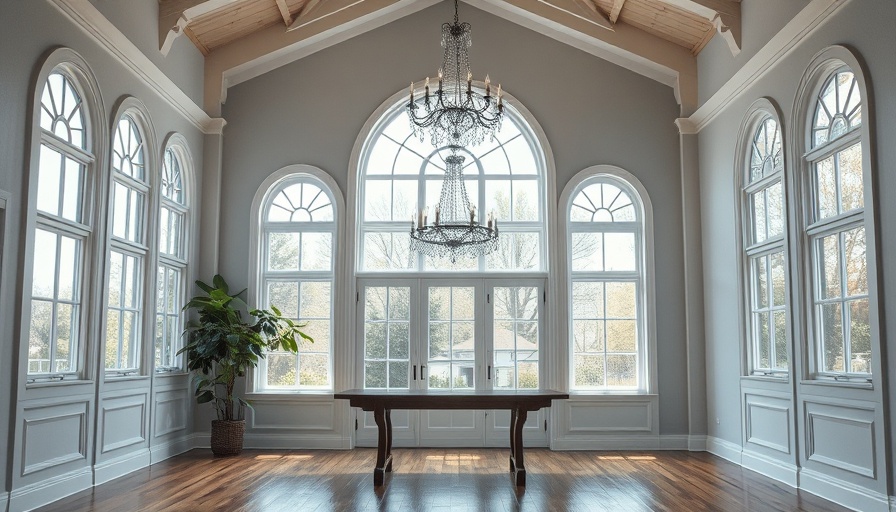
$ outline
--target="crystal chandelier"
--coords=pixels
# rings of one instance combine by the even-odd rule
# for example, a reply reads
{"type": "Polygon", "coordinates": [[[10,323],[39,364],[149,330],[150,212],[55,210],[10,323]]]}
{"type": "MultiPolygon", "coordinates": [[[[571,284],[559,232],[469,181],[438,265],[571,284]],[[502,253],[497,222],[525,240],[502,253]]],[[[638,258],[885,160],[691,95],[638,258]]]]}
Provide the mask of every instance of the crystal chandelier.
{"type": "Polygon", "coordinates": [[[442,39],[441,44],[444,49],[443,61],[438,73],[438,89],[431,95],[428,76],[425,83],[423,98],[415,99],[413,81],[410,87],[410,96],[407,109],[413,131],[422,140],[426,131],[429,131],[432,145],[436,147],[449,146],[471,147],[482,143],[487,135],[493,140],[496,132],[500,129],[503,113],[501,86],[498,85],[496,97],[492,97],[490,79],[486,75],[484,95],[473,89],[467,49],[471,47],[471,24],[458,21],[458,2],[455,0],[454,24],[446,23],[442,24],[442,39]]]}
{"type": "Polygon", "coordinates": [[[434,211],[434,223],[429,223],[428,209],[420,209],[411,222],[410,241],[411,249],[434,258],[448,257],[453,264],[458,256],[474,258],[495,251],[498,245],[498,232],[497,219],[493,213],[489,213],[485,227],[476,221],[477,215],[475,206],[471,205],[463,181],[462,168],[465,157],[459,154],[460,147],[450,146],[451,154],[445,159],[446,169],[439,202],[434,211]]]}

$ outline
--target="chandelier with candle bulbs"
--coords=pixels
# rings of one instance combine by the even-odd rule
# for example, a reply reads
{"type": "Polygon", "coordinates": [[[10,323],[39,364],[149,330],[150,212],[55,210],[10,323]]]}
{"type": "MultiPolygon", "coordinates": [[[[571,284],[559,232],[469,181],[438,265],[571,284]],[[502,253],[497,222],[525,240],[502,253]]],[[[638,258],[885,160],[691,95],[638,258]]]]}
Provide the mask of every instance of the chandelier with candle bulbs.
{"type": "Polygon", "coordinates": [[[410,242],[412,250],[434,258],[449,258],[453,264],[458,256],[474,258],[496,251],[498,244],[497,218],[490,212],[484,225],[479,222],[476,208],[469,201],[462,174],[465,157],[460,154],[461,149],[478,145],[488,137],[492,140],[500,129],[503,117],[503,101],[500,83],[493,97],[490,80],[486,75],[484,94],[473,88],[468,53],[471,44],[471,24],[458,22],[458,0],[454,0],[454,22],[442,24],[443,61],[438,73],[438,87],[431,92],[429,77],[425,80],[423,97],[414,98],[414,83],[411,82],[407,112],[413,132],[422,140],[428,131],[433,147],[446,147],[451,153],[445,158],[446,168],[439,202],[434,208],[431,223],[428,208],[422,208],[412,216],[410,242]]]}
{"type": "Polygon", "coordinates": [[[428,131],[433,147],[449,146],[472,147],[482,143],[487,136],[493,140],[496,132],[500,130],[503,114],[503,103],[500,83],[493,97],[489,76],[485,77],[485,90],[484,94],[473,88],[468,53],[471,44],[471,24],[458,22],[458,1],[455,0],[454,23],[443,23],[441,44],[444,50],[442,64],[438,72],[438,84],[435,91],[431,91],[429,77],[425,80],[423,96],[415,98],[413,81],[410,87],[410,96],[407,106],[407,112],[411,122],[411,127],[421,140],[428,131]]]}

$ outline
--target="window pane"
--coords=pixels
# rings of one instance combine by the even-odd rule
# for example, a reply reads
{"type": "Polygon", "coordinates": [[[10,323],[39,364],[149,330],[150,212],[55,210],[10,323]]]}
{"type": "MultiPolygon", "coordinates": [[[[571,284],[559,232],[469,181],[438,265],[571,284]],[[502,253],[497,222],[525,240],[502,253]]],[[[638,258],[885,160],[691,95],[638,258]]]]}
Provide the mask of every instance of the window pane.
{"type": "Polygon", "coordinates": [[[281,387],[292,386],[297,383],[297,357],[293,354],[272,353],[267,356],[267,385],[271,387],[281,387]]]}
{"type": "Polygon", "coordinates": [[[331,314],[331,281],[309,281],[301,283],[301,306],[299,318],[304,319],[317,318],[319,319],[330,318],[331,314]]]}
{"type": "Polygon", "coordinates": [[[590,355],[575,355],[574,362],[575,386],[581,388],[590,388],[603,387],[605,384],[605,378],[604,359],[602,356],[590,355]]]}
{"type": "Polygon", "coordinates": [[[843,348],[842,314],[841,303],[834,304],[825,304],[821,305],[821,335],[823,351],[823,371],[832,372],[841,372],[845,371],[843,348]]]}
{"type": "Polygon", "coordinates": [[[363,249],[364,270],[398,270],[416,267],[416,254],[410,254],[410,238],[408,232],[393,233],[381,232],[379,233],[365,233],[363,249]]]}
{"type": "Polygon", "coordinates": [[[607,318],[636,318],[636,288],[635,283],[627,282],[606,282],[607,318]]]}
{"type": "Polygon", "coordinates": [[[268,285],[268,306],[272,306],[276,307],[281,311],[283,315],[293,319],[299,318],[299,284],[296,282],[270,282],[268,285]]]}
{"type": "Polygon", "coordinates": [[[841,268],[840,257],[839,234],[833,234],[820,239],[818,243],[818,248],[820,264],[820,286],[821,298],[836,298],[842,296],[841,287],[841,268]]]}
{"type": "Polygon", "coordinates": [[[871,334],[869,316],[869,305],[868,298],[849,302],[850,314],[849,331],[851,356],[849,372],[858,373],[871,373],[872,352],[871,343],[871,334]]]}
{"type": "Polygon", "coordinates": [[[758,348],[759,358],[758,367],[765,369],[770,368],[772,347],[771,340],[771,334],[769,324],[769,312],[761,312],[754,315],[756,323],[755,328],[756,332],[754,334],[758,348]]]}
{"type": "Polygon", "coordinates": [[[54,314],[52,302],[40,300],[32,300],[31,307],[28,358],[28,373],[46,373],[52,371],[51,366],[50,348],[54,325],[54,314]]]}
{"type": "Polygon", "coordinates": [[[300,365],[300,374],[299,385],[313,387],[324,387],[329,385],[329,355],[325,354],[302,354],[299,359],[300,365]]]}
{"type": "Polygon", "coordinates": [[[487,268],[495,270],[532,270],[540,268],[540,251],[539,242],[540,236],[536,233],[509,233],[505,231],[500,233],[498,249],[487,256],[487,268]]]}
{"type": "Polygon", "coordinates": [[[322,233],[306,232],[301,234],[302,254],[302,259],[301,270],[307,271],[330,270],[332,264],[331,260],[332,252],[332,233],[322,233]]]}
{"type": "Polygon", "coordinates": [[[767,239],[768,235],[767,226],[766,203],[766,196],[765,191],[761,191],[751,195],[753,217],[752,221],[753,223],[754,243],[760,243],[767,239]]]}
{"type": "Polygon", "coordinates": [[[788,352],[786,322],[786,316],[784,311],[776,311],[773,313],[774,327],[774,338],[775,342],[774,346],[775,350],[774,369],[787,371],[788,367],[788,352]]]}
{"type": "Polygon", "coordinates": [[[864,228],[856,228],[843,233],[844,246],[846,259],[847,295],[850,296],[867,295],[867,265],[865,232],[864,228]]]}
{"type": "Polygon", "coordinates": [[[600,271],[604,270],[603,261],[603,233],[572,233],[572,244],[570,250],[573,271],[600,271]]]}
{"type": "Polygon", "coordinates": [[[56,297],[55,290],[56,286],[55,277],[55,270],[47,270],[56,268],[57,248],[59,237],[54,233],[38,229],[35,232],[35,244],[33,266],[32,289],[32,296],[52,299],[56,297]]]}
{"type": "Polygon", "coordinates": [[[56,348],[54,360],[55,364],[54,372],[70,372],[75,371],[76,352],[78,335],[77,330],[77,315],[78,307],[74,305],[61,303],[57,305],[56,318],[57,323],[56,332],[56,348]]]}
{"type": "Polygon", "coordinates": [[[37,210],[48,213],[52,215],[60,215],[61,178],[63,158],[61,154],[41,144],[38,177],[37,210]]]}
{"type": "Polygon", "coordinates": [[[847,212],[864,207],[864,199],[861,144],[856,144],[837,154],[840,176],[841,202],[841,212],[847,212]]]}
{"type": "Polygon", "coordinates": [[[572,300],[573,318],[604,318],[604,301],[603,284],[598,282],[573,282],[572,287],[572,300]]]}
{"type": "Polygon", "coordinates": [[[269,235],[268,258],[268,270],[297,270],[299,267],[300,233],[272,233],[269,235]]]}
{"type": "Polygon", "coordinates": [[[539,380],[538,373],[539,348],[538,305],[540,290],[536,287],[494,287],[495,298],[493,315],[496,320],[493,335],[493,362],[496,373],[495,387],[528,389],[537,388],[539,380]]]}
{"type": "Polygon", "coordinates": [[[768,215],[767,214],[768,224],[768,237],[776,237],[783,234],[785,221],[784,216],[783,191],[783,187],[780,181],[769,187],[766,191],[768,215]]]}
{"type": "Polygon", "coordinates": [[[634,233],[607,233],[604,235],[605,245],[605,270],[610,271],[634,271],[637,267],[635,241],[635,237],[634,233]]]}
{"type": "Polygon", "coordinates": [[[833,156],[825,159],[819,162],[815,165],[816,211],[817,220],[823,219],[837,215],[838,211],[837,190],[837,181],[834,167],[833,156]]]}
{"type": "Polygon", "coordinates": [[[607,358],[607,386],[611,387],[615,386],[622,387],[635,387],[637,384],[637,357],[634,355],[609,355],[607,358]]]}
{"type": "Polygon", "coordinates": [[[785,305],[787,291],[785,285],[785,276],[784,255],[783,251],[770,255],[771,271],[772,297],[772,305],[777,307],[785,305]]]}

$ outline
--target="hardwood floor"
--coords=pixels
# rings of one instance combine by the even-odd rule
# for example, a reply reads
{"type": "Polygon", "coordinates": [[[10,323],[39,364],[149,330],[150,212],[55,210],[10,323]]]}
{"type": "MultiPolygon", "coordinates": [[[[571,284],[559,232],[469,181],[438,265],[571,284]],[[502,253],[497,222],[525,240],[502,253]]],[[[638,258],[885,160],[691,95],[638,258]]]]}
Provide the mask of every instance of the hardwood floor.
{"type": "Polygon", "coordinates": [[[811,494],[800,492],[704,452],[552,452],[543,448],[526,450],[527,488],[516,488],[510,481],[507,449],[395,449],[394,473],[387,476],[384,487],[374,488],[372,472],[377,450],[361,448],[349,451],[246,451],[237,458],[214,458],[207,449],[194,450],[42,508],[40,512],[63,511],[298,511],[518,511],[603,511],[626,512],[651,511],[817,511],[838,512],[847,510],[811,494]]]}

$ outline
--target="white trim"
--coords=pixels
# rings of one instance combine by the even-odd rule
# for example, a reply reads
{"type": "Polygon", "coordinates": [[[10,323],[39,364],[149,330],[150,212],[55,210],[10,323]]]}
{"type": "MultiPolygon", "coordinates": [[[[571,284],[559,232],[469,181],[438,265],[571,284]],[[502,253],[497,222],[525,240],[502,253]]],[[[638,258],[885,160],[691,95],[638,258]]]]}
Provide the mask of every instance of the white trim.
{"type": "Polygon", "coordinates": [[[800,490],[806,491],[833,502],[855,510],[866,512],[889,512],[890,507],[888,504],[889,500],[887,495],[840,479],[834,478],[814,470],[802,468],[799,475],[800,490]]]}
{"type": "Polygon", "coordinates": [[[195,443],[193,434],[189,434],[180,438],[169,441],[158,445],[150,446],[150,465],[157,463],[170,458],[187,452],[193,449],[195,443]]]}
{"type": "Polygon", "coordinates": [[[148,86],[197,128],[207,134],[219,132],[224,121],[211,118],[126,37],[122,32],[109,21],[87,0],[49,0],[49,3],[57,8],[92,39],[108,52],[136,77],[148,86]]]}
{"type": "Polygon", "coordinates": [[[742,450],[741,446],[723,439],[711,436],[706,436],[706,451],[741,466],[742,460],[741,456],[742,450]]]}
{"type": "Polygon", "coordinates": [[[707,435],[690,435],[688,439],[688,451],[707,451],[707,435]]]}
{"type": "Polygon", "coordinates": [[[8,512],[16,512],[32,510],[84,490],[91,489],[93,484],[93,468],[85,467],[59,476],[49,478],[11,491],[9,497],[8,512]]]}
{"type": "Polygon", "coordinates": [[[553,440],[549,449],[556,451],[579,451],[583,450],[592,451],[644,450],[658,451],[663,450],[672,450],[677,451],[688,450],[691,445],[690,435],[601,435],[579,438],[568,437],[560,440],[553,440]]]}
{"type": "Polygon", "coordinates": [[[0,492],[0,510],[7,511],[10,497],[10,493],[5,491],[1,491],[3,492],[0,492]]]}
{"type": "Polygon", "coordinates": [[[752,451],[744,449],[741,454],[742,466],[745,468],[759,473],[767,477],[783,483],[793,488],[798,488],[799,484],[799,474],[800,468],[795,465],[752,451]]]}
{"type": "Polygon", "coordinates": [[[890,512],[896,512],[896,496],[891,496],[889,497],[890,505],[890,512]]]}
{"type": "MultiPolygon", "coordinates": [[[[310,434],[306,433],[288,434],[256,434],[247,431],[244,436],[244,449],[310,449],[347,450],[353,448],[351,436],[346,436],[339,434],[310,434]]],[[[193,449],[210,449],[210,432],[199,432],[194,435],[193,449]]]]}
{"type": "Polygon", "coordinates": [[[693,124],[698,132],[704,128],[725,110],[730,104],[750,87],[766,75],[808,37],[828,21],[851,0],[813,0],[789,22],[762,48],[747,62],[710,98],[688,118],[693,124]]]}
{"type": "Polygon", "coordinates": [[[94,467],[94,486],[100,485],[128,474],[140,469],[147,467],[151,464],[151,455],[149,449],[143,448],[138,451],[130,453],[124,455],[110,460],[97,463],[94,467]]]}

